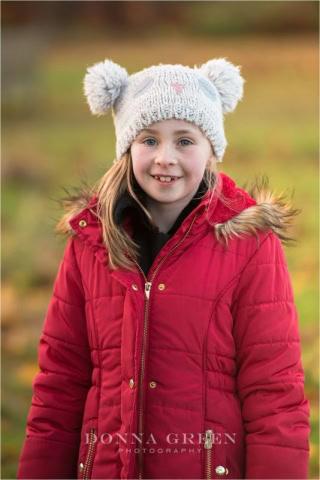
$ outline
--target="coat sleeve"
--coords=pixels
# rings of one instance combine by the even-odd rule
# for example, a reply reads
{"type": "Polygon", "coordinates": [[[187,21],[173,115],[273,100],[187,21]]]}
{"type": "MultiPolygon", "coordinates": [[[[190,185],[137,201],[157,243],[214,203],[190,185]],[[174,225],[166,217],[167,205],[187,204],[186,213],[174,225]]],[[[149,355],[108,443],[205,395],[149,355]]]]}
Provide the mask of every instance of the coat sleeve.
{"type": "Polygon", "coordinates": [[[246,479],[308,479],[310,416],[309,403],[304,394],[304,373],[301,361],[301,349],[297,311],[294,303],[293,290],[282,245],[277,236],[271,232],[262,239],[260,246],[245,267],[235,290],[232,311],[234,320],[233,331],[237,354],[237,385],[246,437],[246,479]]]}
{"type": "Polygon", "coordinates": [[[84,292],[75,254],[74,237],[68,241],[55,281],[52,295],[44,322],[38,349],[39,372],[32,381],[33,395],[27,420],[26,435],[19,460],[17,475],[17,479],[54,479],[77,478],[77,464],[83,413],[88,390],[91,385],[92,366],[86,325],[84,292]]]}

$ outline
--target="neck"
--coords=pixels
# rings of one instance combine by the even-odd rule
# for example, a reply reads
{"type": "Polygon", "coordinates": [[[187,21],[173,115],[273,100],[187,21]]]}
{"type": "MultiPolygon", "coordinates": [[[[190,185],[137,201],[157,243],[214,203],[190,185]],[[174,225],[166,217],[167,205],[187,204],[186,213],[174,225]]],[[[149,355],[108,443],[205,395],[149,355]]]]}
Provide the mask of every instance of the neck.
{"type": "Polygon", "coordinates": [[[194,196],[196,192],[194,192],[186,198],[180,200],[174,203],[162,203],[154,201],[151,197],[147,197],[146,202],[146,208],[150,213],[155,224],[158,228],[160,232],[167,233],[172,227],[179,216],[183,209],[187,206],[194,196]]]}
{"type": "Polygon", "coordinates": [[[147,203],[147,208],[150,213],[155,224],[158,228],[160,232],[167,233],[171,229],[179,215],[184,207],[177,209],[173,209],[172,206],[166,205],[156,206],[151,203],[147,203]]]}

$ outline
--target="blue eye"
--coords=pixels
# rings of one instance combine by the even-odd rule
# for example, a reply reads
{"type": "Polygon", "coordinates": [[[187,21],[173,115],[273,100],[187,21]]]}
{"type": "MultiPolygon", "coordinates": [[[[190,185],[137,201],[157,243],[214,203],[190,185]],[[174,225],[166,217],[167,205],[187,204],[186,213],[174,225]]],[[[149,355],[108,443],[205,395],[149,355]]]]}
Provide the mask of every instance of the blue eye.
{"type": "Polygon", "coordinates": [[[181,142],[189,142],[189,144],[192,144],[192,142],[191,142],[187,139],[182,139],[181,142]]]}
{"type": "MultiPolygon", "coordinates": [[[[187,146],[192,144],[193,143],[189,140],[187,139],[183,139],[179,141],[182,142],[188,142],[188,144],[183,144],[183,146],[187,146]]],[[[149,141],[154,142],[155,142],[155,140],[151,138],[149,139],[147,139],[142,142],[145,144],[146,144],[146,142],[151,142],[149,141]]],[[[149,144],[147,143],[147,145],[150,146],[154,146],[154,144],[149,144]]]]}
{"type": "MultiPolygon", "coordinates": [[[[143,143],[151,141],[156,141],[153,139],[146,139],[143,143]]],[[[148,146],[154,146],[152,145],[148,144],[150,145],[148,146]]]]}

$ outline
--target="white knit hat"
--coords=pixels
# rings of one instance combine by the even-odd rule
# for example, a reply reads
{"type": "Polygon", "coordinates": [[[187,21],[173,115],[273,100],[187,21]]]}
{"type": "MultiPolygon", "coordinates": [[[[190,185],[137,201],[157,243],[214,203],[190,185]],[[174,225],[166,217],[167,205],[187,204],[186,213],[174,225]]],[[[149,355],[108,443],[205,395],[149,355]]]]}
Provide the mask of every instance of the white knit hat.
{"type": "Polygon", "coordinates": [[[144,69],[129,76],[126,70],[119,65],[107,59],[88,68],[83,82],[85,95],[92,113],[98,116],[104,114],[111,108],[114,121],[117,140],[116,145],[116,160],[120,160],[140,131],[154,123],[162,120],[175,118],[192,122],[200,128],[211,143],[218,161],[221,162],[227,145],[223,126],[224,118],[222,114],[232,112],[243,95],[243,85],[245,81],[240,74],[240,69],[224,59],[220,58],[210,60],[199,68],[195,64],[194,68],[180,65],[161,64],[144,69]]]}

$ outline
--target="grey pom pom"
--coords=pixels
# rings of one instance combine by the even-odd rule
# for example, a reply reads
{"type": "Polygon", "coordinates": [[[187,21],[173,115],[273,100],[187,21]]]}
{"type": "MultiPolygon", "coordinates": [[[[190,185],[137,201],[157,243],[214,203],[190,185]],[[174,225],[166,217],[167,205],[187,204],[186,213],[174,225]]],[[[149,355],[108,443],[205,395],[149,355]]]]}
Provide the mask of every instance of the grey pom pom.
{"type": "Polygon", "coordinates": [[[238,102],[243,96],[243,85],[245,81],[240,74],[240,67],[234,65],[223,58],[213,59],[204,64],[200,67],[200,71],[209,78],[209,79],[214,85],[218,91],[222,105],[223,113],[228,113],[234,110],[238,102]]]}
{"type": "Polygon", "coordinates": [[[83,84],[84,86],[84,93],[92,113],[98,115],[102,115],[112,108],[116,100],[119,96],[123,87],[127,85],[128,81],[128,72],[122,67],[109,60],[105,60],[87,68],[87,73],[85,76],[83,84]]]}

